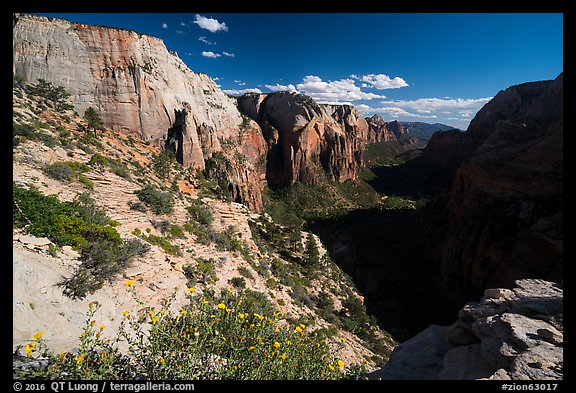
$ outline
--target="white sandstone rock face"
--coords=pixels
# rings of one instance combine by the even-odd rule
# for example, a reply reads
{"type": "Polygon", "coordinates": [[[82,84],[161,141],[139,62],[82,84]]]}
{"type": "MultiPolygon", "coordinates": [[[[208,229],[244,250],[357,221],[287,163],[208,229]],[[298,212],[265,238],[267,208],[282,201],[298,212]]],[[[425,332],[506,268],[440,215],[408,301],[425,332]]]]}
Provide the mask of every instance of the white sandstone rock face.
{"type": "Polygon", "coordinates": [[[546,380],[563,378],[563,290],[558,284],[538,279],[517,280],[513,289],[488,289],[480,303],[468,302],[459,313],[459,320],[447,327],[433,325],[395,348],[388,363],[380,370],[367,374],[370,379],[479,379],[546,380]]]}
{"type": "Polygon", "coordinates": [[[175,118],[175,110],[181,110],[186,102],[191,106],[194,125],[212,127],[224,138],[238,131],[241,118],[233,100],[223,93],[213,80],[206,75],[192,72],[176,54],[168,50],[161,39],[126,30],[73,23],[65,20],[25,14],[15,14],[13,26],[13,73],[33,82],[40,78],[63,87],[72,94],[71,98],[78,113],[82,114],[90,106],[95,108],[101,115],[107,127],[127,133],[138,133],[146,140],[163,141],[175,118]]]}

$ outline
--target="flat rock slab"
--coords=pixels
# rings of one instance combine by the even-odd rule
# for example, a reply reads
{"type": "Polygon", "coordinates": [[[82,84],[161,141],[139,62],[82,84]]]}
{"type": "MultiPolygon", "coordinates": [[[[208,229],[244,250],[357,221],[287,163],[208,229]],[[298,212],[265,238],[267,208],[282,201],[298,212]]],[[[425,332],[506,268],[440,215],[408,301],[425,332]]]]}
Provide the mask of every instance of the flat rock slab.
{"type": "Polygon", "coordinates": [[[487,362],[483,356],[481,351],[480,344],[476,343],[471,345],[461,346],[449,350],[444,357],[443,362],[443,369],[438,375],[438,380],[472,380],[489,377],[496,371],[493,365],[487,362]]]}
{"type": "Polygon", "coordinates": [[[560,332],[551,325],[544,321],[530,318],[523,315],[511,313],[506,313],[501,316],[501,320],[511,331],[513,341],[524,349],[535,347],[543,343],[545,337],[540,336],[538,333],[539,330],[545,330],[551,333],[547,335],[563,336],[561,332],[560,332]]]}
{"type": "Polygon", "coordinates": [[[40,238],[30,235],[20,235],[18,239],[20,242],[26,245],[37,246],[41,246],[50,244],[51,242],[48,238],[44,237],[40,238]]]}

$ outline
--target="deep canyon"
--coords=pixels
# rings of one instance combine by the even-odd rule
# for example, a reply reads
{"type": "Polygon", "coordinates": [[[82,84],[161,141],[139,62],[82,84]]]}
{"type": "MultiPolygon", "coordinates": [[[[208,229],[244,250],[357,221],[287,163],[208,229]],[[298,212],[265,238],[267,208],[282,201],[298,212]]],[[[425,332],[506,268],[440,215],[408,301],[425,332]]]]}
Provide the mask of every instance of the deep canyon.
{"type": "MultiPolygon", "coordinates": [[[[26,14],[13,15],[13,74],[33,83],[40,78],[66,89],[78,114],[92,106],[101,115],[104,126],[121,135],[134,137],[159,149],[173,152],[179,164],[220,180],[232,201],[246,206],[251,213],[268,213],[277,220],[270,206],[276,206],[321,240],[332,260],[352,278],[369,312],[378,320],[378,325],[398,342],[407,341],[432,324],[449,325],[459,317],[459,311],[467,301],[482,298],[486,288],[514,289],[517,280],[538,279],[561,284],[563,280],[563,74],[553,80],[525,83],[502,90],[476,114],[466,132],[439,124],[423,131],[423,124],[386,121],[378,115],[364,118],[352,105],[319,104],[304,94],[281,92],[263,94],[249,93],[239,97],[226,96],[209,75],[194,72],[159,39],[127,30],[93,26],[26,14]],[[300,211],[290,210],[301,195],[289,200],[300,187],[335,199],[331,207],[302,202],[300,211]],[[373,162],[365,158],[371,152],[396,146],[396,150],[380,150],[373,162]],[[392,164],[380,165],[379,159],[396,159],[392,164]],[[404,205],[389,207],[396,199],[404,205]]],[[[556,291],[541,283],[547,299],[556,296],[556,291]]],[[[512,300],[521,304],[524,291],[512,300]]],[[[491,376],[497,369],[488,368],[486,372],[491,376]]]]}

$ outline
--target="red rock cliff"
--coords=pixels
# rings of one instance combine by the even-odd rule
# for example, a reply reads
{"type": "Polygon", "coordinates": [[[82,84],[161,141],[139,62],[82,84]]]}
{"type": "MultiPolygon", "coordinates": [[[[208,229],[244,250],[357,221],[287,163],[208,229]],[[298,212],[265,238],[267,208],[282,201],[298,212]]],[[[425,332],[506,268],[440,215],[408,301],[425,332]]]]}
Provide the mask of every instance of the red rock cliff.
{"type": "Polygon", "coordinates": [[[556,80],[524,84],[508,88],[497,95],[479,111],[467,130],[463,149],[469,152],[471,142],[477,146],[463,161],[458,170],[452,186],[441,202],[447,204],[447,232],[439,247],[442,274],[456,282],[478,288],[512,285],[516,278],[540,278],[558,281],[562,279],[563,245],[563,79],[561,74],[556,80]]]}

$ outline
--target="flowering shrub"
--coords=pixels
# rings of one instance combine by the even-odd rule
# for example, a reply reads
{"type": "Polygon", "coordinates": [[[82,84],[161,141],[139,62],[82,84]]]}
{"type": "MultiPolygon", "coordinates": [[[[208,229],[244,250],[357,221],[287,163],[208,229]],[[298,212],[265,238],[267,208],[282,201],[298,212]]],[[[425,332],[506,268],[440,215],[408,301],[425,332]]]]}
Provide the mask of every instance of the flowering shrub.
{"type": "MultiPolygon", "coordinates": [[[[28,357],[36,353],[48,359],[49,366],[37,372],[41,378],[75,379],[131,379],[135,378],[156,379],[339,379],[346,376],[346,366],[342,360],[332,357],[328,347],[321,335],[309,330],[304,324],[290,325],[279,312],[266,313],[243,292],[235,293],[231,290],[223,291],[217,299],[210,299],[197,293],[194,288],[188,288],[189,303],[185,308],[175,309],[172,304],[176,293],[164,302],[161,309],[149,309],[145,317],[133,315],[126,311],[122,312],[122,322],[114,340],[102,337],[106,326],[99,325],[93,317],[99,306],[95,301],[91,303],[80,339],[80,349],[76,354],[66,353],[55,355],[50,352],[40,337],[35,336],[26,348],[28,357]],[[117,349],[120,340],[128,344],[128,351],[123,354],[117,349]]],[[[135,295],[134,280],[125,283],[135,295]]],[[[25,371],[17,371],[20,377],[29,377],[25,371]]]]}

